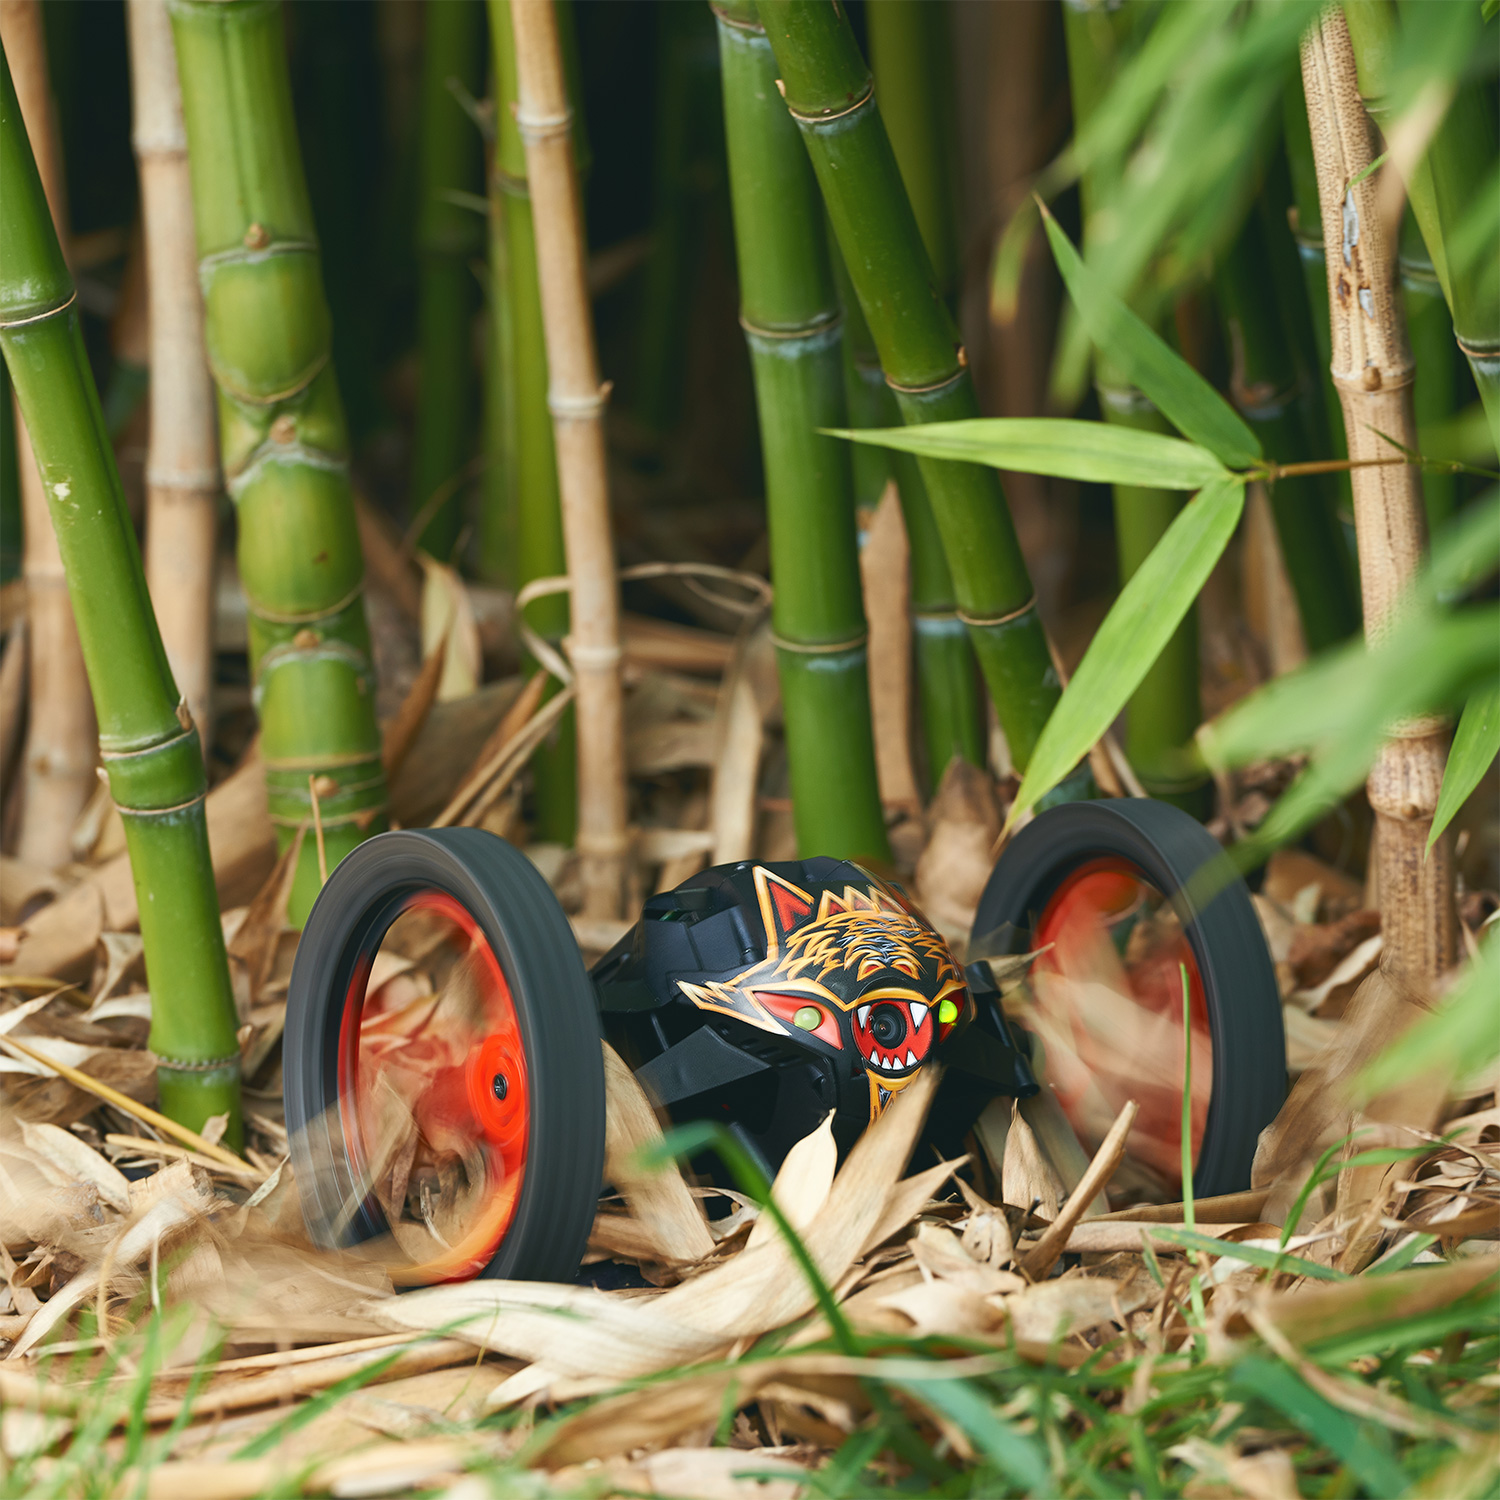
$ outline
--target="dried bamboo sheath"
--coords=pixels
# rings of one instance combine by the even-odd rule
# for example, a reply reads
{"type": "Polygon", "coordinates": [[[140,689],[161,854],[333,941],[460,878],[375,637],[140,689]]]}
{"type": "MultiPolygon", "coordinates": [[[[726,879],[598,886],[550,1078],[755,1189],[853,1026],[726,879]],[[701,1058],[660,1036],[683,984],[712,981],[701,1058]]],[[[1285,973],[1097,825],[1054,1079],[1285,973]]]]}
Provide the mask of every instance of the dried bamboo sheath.
{"type": "Polygon", "coordinates": [[[618,595],[609,507],[602,411],[607,392],[601,385],[594,339],[579,188],[572,147],[572,121],[552,0],[511,0],[518,101],[516,119],[525,146],[549,373],[548,400],[553,419],[563,527],[572,591],[571,660],[577,676],[578,844],[587,917],[614,917],[620,913],[627,853],[625,770],[618,595]]]}
{"type": "MultiPolygon", "coordinates": [[[[24,529],[23,573],[27,587],[29,655],[27,730],[20,794],[22,801],[16,851],[22,859],[52,867],[71,859],[71,834],[75,821],[92,794],[97,753],[97,732],[84,664],[46,496],[29,439],[16,443],[24,529]]],[[[68,237],[62,170],[38,0],[0,0],[0,36],[10,62],[25,128],[32,141],[46,197],[60,240],[68,237]]],[[[24,434],[24,420],[16,421],[17,438],[24,434]]]]}
{"type": "MultiPolygon", "coordinates": [[[[240,574],[249,609],[250,645],[271,815],[284,847],[311,816],[310,776],[316,779],[329,865],[385,825],[386,795],[374,709],[374,684],[363,598],[363,561],[347,466],[347,431],[332,362],[330,320],[292,110],[281,11],[261,0],[170,0],[191,168],[208,360],[219,391],[220,442],[226,482],[238,514],[240,574]]],[[[302,922],[319,888],[316,847],[306,839],[288,911],[293,922],[302,922]]]]}
{"type": "Polygon", "coordinates": [[[213,632],[218,459],[212,382],[203,353],[203,312],[197,277],[191,186],[174,49],[166,0],[129,0],[129,18],[134,118],[133,139],[140,177],[150,308],[151,421],[147,466],[146,576],[170,666],[205,746],[212,741],[213,632]]]}
{"type": "Polygon", "coordinates": [[[124,821],[153,1004],[151,1044],[160,1061],[159,1084],[166,1112],[195,1127],[221,1110],[231,1113],[232,1140],[238,1136],[239,1065],[235,1011],[217,905],[205,820],[206,777],[197,734],[178,695],[151,609],[135,538],[83,344],[75,292],[50,218],[7,67],[0,68],[0,178],[6,185],[6,211],[0,218],[0,341],[36,450],[89,674],[110,790],[124,821]]]}
{"type": "Polygon", "coordinates": [[[867,634],[860,584],[851,465],[847,445],[817,430],[846,425],[842,330],[815,179],[795,126],[775,89],[776,62],[750,2],[717,5],[726,133],[741,293],[741,318],[751,353],[764,461],[774,600],[773,617],[799,853],[890,860],[879,794],[870,711],[867,634]]]}
{"type": "MultiPolygon", "coordinates": [[[[1341,400],[1351,459],[1385,459],[1393,453],[1381,433],[1412,449],[1417,447],[1411,390],[1413,370],[1395,287],[1395,251],[1376,207],[1378,183],[1374,173],[1354,182],[1373,160],[1372,130],[1361,100],[1347,25],[1337,6],[1304,39],[1302,65],[1325,239],[1332,346],[1331,374],[1341,400]]],[[[1384,747],[1366,786],[1377,821],[1377,878],[1386,950],[1395,966],[1415,977],[1435,978],[1454,960],[1455,927],[1451,849],[1445,835],[1428,854],[1426,846],[1446,759],[1448,732],[1440,721],[1428,719],[1402,724],[1384,747]]],[[[1426,538],[1420,475],[1416,467],[1382,465],[1355,469],[1352,478],[1366,636],[1374,641],[1392,625],[1392,608],[1419,567],[1426,538]]]]}

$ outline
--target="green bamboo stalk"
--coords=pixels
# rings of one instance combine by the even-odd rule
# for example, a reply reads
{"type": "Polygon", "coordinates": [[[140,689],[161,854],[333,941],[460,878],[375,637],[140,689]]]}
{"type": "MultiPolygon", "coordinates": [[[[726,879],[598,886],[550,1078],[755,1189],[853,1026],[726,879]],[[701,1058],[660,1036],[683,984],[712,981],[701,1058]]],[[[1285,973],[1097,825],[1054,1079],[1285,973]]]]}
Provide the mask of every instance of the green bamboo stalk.
{"type": "MultiPolygon", "coordinates": [[[[1500,256],[1495,253],[1494,220],[1482,252],[1458,261],[1451,259],[1457,230],[1477,207],[1500,220],[1492,183],[1496,157],[1496,130],[1492,96],[1483,80],[1463,82],[1421,159],[1411,169],[1406,184],[1408,200],[1450,312],[1456,341],[1467,359],[1485,409],[1495,444],[1500,449],[1500,256]]],[[[1372,117],[1383,127],[1390,124],[1389,86],[1395,58],[1401,45],[1402,16],[1391,0],[1345,0],[1344,9],[1359,75],[1360,92],[1372,117]]]]}
{"type": "Polygon", "coordinates": [[[955,83],[948,6],[941,0],[870,0],[865,9],[870,59],[880,110],[940,293],[952,310],[957,285],[959,249],[955,175],[958,161],[955,83]]]}
{"type": "MultiPolygon", "coordinates": [[[[469,458],[477,397],[471,333],[479,291],[471,263],[484,249],[484,226],[471,208],[453,201],[451,194],[473,192],[482,182],[482,140],[451,85],[453,81],[475,97],[483,85],[483,11],[480,0],[444,0],[426,7],[421,107],[418,221],[418,333],[420,381],[413,448],[411,504],[414,515],[423,512],[441,486],[450,485],[469,458]]],[[[458,538],[463,516],[463,490],[455,491],[430,514],[419,543],[433,556],[448,559],[458,538]]]]}
{"type": "MultiPolygon", "coordinates": [[[[1264,192],[1218,269],[1216,284],[1233,356],[1231,396],[1270,459],[1285,465],[1327,457],[1314,377],[1297,356],[1294,329],[1284,310],[1293,296],[1302,301],[1303,289],[1287,231],[1270,220],[1270,205],[1264,192]],[[1293,263],[1280,268],[1275,261],[1282,246],[1293,263]]],[[[1338,488],[1321,483],[1321,475],[1278,480],[1268,494],[1285,565],[1296,597],[1307,647],[1318,652],[1345,639],[1359,629],[1360,617],[1356,580],[1336,512],[1338,488]]]]}
{"type": "MultiPolygon", "coordinates": [[[[491,187],[499,202],[505,248],[503,275],[497,282],[497,298],[504,297],[504,309],[496,323],[497,381],[510,425],[506,445],[515,542],[514,577],[517,589],[536,578],[565,575],[568,570],[563,535],[552,417],[547,404],[548,368],[537,269],[537,259],[524,147],[515,119],[517,80],[509,0],[489,0],[496,134],[491,187]]],[[[577,827],[577,784],[575,718],[570,706],[553,737],[539,749],[532,761],[538,838],[572,844],[577,827]]],[[[566,594],[538,598],[526,607],[527,623],[544,639],[557,645],[568,632],[570,613],[566,594]]]]}
{"type": "Polygon", "coordinates": [[[148,596],[140,557],[83,343],[75,291],[54,230],[6,61],[0,61],[0,179],[6,183],[6,211],[0,218],[0,341],[44,481],[87,668],[112,797],[122,816],[137,895],[153,1013],[150,1043],[159,1060],[158,1081],[164,1109],[173,1118],[196,1129],[211,1115],[229,1113],[229,1140],[241,1141],[237,1022],[218,910],[204,811],[206,777],[197,734],[171,676],[148,596]]]}
{"type": "MultiPolygon", "coordinates": [[[[1399,258],[1400,283],[1408,336],[1416,371],[1413,399],[1419,434],[1450,418],[1458,408],[1459,367],[1452,322],[1441,285],[1409,204],[1401,228],[1399,258]]],[[[1430,470],[1423,474],[1423,491],[1429,531],[1437,531],[1456,513],[1458,502],[1458,475],[1430,470]]]]}
{"type": "MultiPolygon", "coordinates": [[[[803,134],[841,250],[903,419],[908,424],[975,418],[978,406],[957,331],[942,301],[874,97],[872,79],[842,10],[821,0],[760,0],[759,13],[780,69],[787,103],[803,134]]],[[[1033,591],[997,473],[989,468],[924,458],[918,460],[952,575],[958,603],[1017,767],[1024,768],[1060,692],[1037,611],[1033,591]]]]}
{"type": "MultiPolygon", "coordinates": [[[[1326,265],[1316,171],[1300,73],[1288,81],[1283,91],[1283,135],[1293,199],[1293,230],[1303,277],[1330,440],[1329,456],[1347,459],[1347,443],[1343,428],[1341,406],[1330,375],[1331,335],[1326,292],[1326,265]]],[[[1350,502],[1346,480],[1342,490],[1346,510],[1350,502]]]]}
{"type": "MultiPolygon", "coordinates": [[[[1172,802],[1199,817],[1211,809],[1212,789],[1208,779],[1186,752],[1201,721],[1200,674],[1196,610],[1190,610],[1130,699],[1124,749],[1144,788],[1153,795],[1172,802]]],[[[1139,15],[1123,10],[1071,5],[1064,8],[1064,29],[1076,132],[1087,122],[1111,83],[1120,60],[1138,38],[1139,15]]],[[[1187,500],[1181,492],[1140,486],[1114,485],[1113,494],[1118,562],[1122,585],[1130,579],[1160,541],[1187,500]]],[[[1095,364],[1095,382],[1102,415],[1107,423],[1169,434],[1174,430],[1154,405],[1100,354],[1095,364]]],[[[1098,189],[1097,168],[1080,181],[1086,245],[1098,237],[1093,211],[1098,189]]]]}
{"type": "Polygon", "coordinates": [[[22,520],[19,473],[17,465],[16,428],[8,369],[0,361],[0,583],[8,582],[20,574],[22,553],[22,520]]]}
{"type": "Polygon", "coordinates": [[[818,431],[846,422],[841,323],[815,179],[796,129],[776,92],[776,60],[750,0],[716,4],[731,192],[741,293],[741,318],[751,353],[760,422],[775,600],[773,617],[799,853],[890,861],[879,795],[869,701],[867,635],[861,592],[850,458],[847,445],[818,431]]]}
{"type": "MultiPolygon", "coordinates": [[[[986,765],[986,728],[982,684],[967,630],[957,613],[953,580],[916,457],[865,443],[853,445],[856,502],[873,504],[888,475],[895,479],[908,541],[913,652],[923,746],[923,792],[930,795],[955,754],[977,766],[986,765]],[[879,485],[870,500],[861,486],[860,458],[866,453],[880,456],[879,485]]],[[[886,384],[875,345],[835,242],[829,249],[845,319],[845,381],[853,426],[870,428],[895,426],[901,422],[894,395],[886,384]]],[[[875,476],[862,477],[867,486],[875,476]]]]}
{"type": "Polygon", "coordinates": [[[514,337],[510,322],[510,277],[502,190],[498,182],[494,136],[490,136],[486,174],[488,187],[487,264],[485,283],[485,349],[482,388],[482,428],[483,462],[479,486],[476,563],[480,576],[494,584],[515,589],[516,515],[511,449],[516,424],[513,358],[514,337]]]}
{"type": "MultiPolygon", "coordinates": [[[[363,598],[363,562],[348,473],[346,425],[331,357],[330,320],[293,117],[280,6],[265,0],[171,0],[189,151],[209,363],[220,393],[220,447],[227,488],[237,507],[239,569],[249,611],[250,655],[261,725],[270,814],[283,847],[310,818],[316,787],[329,867],[385,824],[386,798],[363,598]]],[[[289,920],[300,926],[319,890],[318,848],[307,838],[289,901],[289,920]]]]}
{"type": "Polygon", "coordinates": [[[633,410],[647,429],[658,436],[671,430],[679,417],[685,362],[684,355],[709,193],[716,189],[722,172],[721,110],[716,36],[709,10],[700,4],[670,3],[653,7],[657,46],[656,121],[652,187],[651,253],[645,266],[633,410]]]}

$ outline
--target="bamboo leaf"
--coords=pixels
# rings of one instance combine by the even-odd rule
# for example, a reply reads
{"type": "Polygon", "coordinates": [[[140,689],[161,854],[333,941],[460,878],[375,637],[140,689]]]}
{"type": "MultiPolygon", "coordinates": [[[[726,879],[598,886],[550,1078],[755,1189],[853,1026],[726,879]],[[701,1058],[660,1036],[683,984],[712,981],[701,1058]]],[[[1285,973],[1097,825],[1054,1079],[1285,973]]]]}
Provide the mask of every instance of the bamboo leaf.
{"type": "Polygon", "coordinates": [[[982,463],[1001,469],[1095,482],[1194,490],[1231,476],[1211,452],[1195,444],[1158,433],[1071,419],[1029,418],[982,418],[909,427],[865,430],[831,429],[831,435],[928,457],[982,463]]]}
{"type": "Polygon", "coordinates": [[[1059,783],[1097,741],[1131,696],[1186,614],[1235,530],[1244,506],[1244,487],[1235,477],[1225,476],[1204,487],[1181,511],[1141,567],[1124,586],[1043,731],[1010,814],[1011,823],[1059,783]]]}
{"type": "Polygon", "coordinates": [[[1055,257],[1071,297],[1093,341],[1181,432],[1231,467],[1248,467],[1264,458],[1260,443],[1250,428],[1209,383],[1104,286],[1082,259],[1053,216],[1043,207],[1045,227],[1055,257]]]}
{"type": "Polygon", "coordinates": [[[1370,1099],[1395,1084],[1433,1068],[1442,1067],[1471,1073],[1496,1056],[1500,1049],[1500,1032],[1495,1025],[1495,996],[1500,993],[1500,934],[1492,930],[1479,946],[1477,954],[1440,1009],[1422,1019],[1372,1062],[1358,1078],[1359,1096],[1370,1099]]]}
{"type": "Polygon", "coordinates": [[[1492,682],[1469,695],[1451,746],[1428,842],[1429,850],[1488,771],[1500,749],[1500,686],[1492,682]]]}

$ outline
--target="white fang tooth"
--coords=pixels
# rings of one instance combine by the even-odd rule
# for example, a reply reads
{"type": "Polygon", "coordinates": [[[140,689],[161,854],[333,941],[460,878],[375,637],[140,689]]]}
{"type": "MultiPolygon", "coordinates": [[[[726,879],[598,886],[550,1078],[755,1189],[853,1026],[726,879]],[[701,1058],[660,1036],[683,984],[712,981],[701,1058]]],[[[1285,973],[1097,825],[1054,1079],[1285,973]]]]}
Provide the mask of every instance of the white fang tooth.
{"type": "Polygon", "coordinates": [[[881,1064],[877,1049],[872,1047],[871,1053],[869,1054],[869,1058],[871,1065],[878,1068],[881,1064]]]}
{"type": "Polygon", "coordinates": [[[930,1008],[925,1004],[913,1001],[910,1005],[911,1018],[914,1031],[919,1030],[930,1008]]]}
{"type": "Polygon", "coordinates": [[[866,1025],[871,1006],[868,1004],[859,1006],[856,1013],[858,1025],[862,1028],[866,1025]]]}
{"type": "Polygon", "coordinates": [[[884,1065],[887,1071],[896,1071],[899,1066],[898,1062],[893,1058],[887,1058],[884,1065]]]}
{"type": "Polygon", "coordinates": [[[914,1068],[917,1064],[917,1060],[913,1052],[909,1049],[905,1058],[905,1066],[914,1068]]]}

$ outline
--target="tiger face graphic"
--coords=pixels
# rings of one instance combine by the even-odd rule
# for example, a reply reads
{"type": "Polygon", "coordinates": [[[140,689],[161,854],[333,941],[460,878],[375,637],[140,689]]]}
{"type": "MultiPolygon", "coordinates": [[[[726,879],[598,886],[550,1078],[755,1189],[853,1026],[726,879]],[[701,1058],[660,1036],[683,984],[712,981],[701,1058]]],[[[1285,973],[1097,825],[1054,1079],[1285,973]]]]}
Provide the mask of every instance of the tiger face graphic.
{"type": "Polygon", "coordinates": [[[855,1053],[868,1076],[872,1118],[910,1081],[936,1047],[973,1009],[963,975],[943,939],[895,892],[870,874],[864,885],[846,884],[841,894],[825,889],[819,899],[768,869],[756,867],[753,875],[766,937],[767,957],[727,980],[699,984],[679,979],[679,989],[698,1009],[730,1016],[775,1034],[811,1036],[840,1054],[855,1053]]]}

